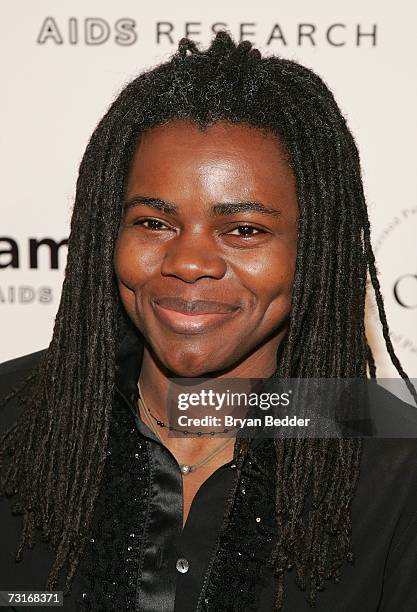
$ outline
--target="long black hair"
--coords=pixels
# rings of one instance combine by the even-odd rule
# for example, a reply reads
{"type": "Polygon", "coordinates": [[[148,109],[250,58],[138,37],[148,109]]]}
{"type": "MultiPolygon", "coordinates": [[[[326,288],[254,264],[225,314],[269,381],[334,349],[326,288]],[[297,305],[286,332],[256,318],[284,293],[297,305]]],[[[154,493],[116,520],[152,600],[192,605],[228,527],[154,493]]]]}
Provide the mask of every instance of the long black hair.
{"type": "MultiPolygon", "coordinates": [[[[276,57],[263,57],[247,40],[236,45],[227,32],[219,32],[207,50],[201,52],[193,41],[184,38],[170,60],[138,76],[125,87],[96,127],[87,147],[80,166],[70,233],[67,266],[51,343],[36,371],[24,382],[31,392],[20,397],[25,407],[15,426],[1,438],[0,458],[13,457],[2,464],[1,493],[14,497],[14,510],[25,516],[17,557],[21,557],[25,545],[33,543],[36,526],[57,551],[46,585],[52,590],[66,565],[66,589],[70,586],[88,534],[103,473],[113,401],[116,353],[120,340],[123,309],[113,274],[113,254],[122,212],[125,179],[139,136],[146,130],[174,119],[188,119],[203,127],[216,121],[243,122],[277,134],[286,150],[296,178],[300,214],[298,251],[288,334],[273,376],[292,377],[360,377],[375,376],[375,363],[365,335],[364,312],[367,273],[373,285],[387,349],[400,375],[408,380],[391,345],[370,239],[370,231],[357,147],[331,92],[316,74],[297,63],[276,57]]],[[[361,440],[309,439],[305,440],[275,440],[277,464],[276,515],[281,536],[272,556],[278,582],[276,609],[282,608],[285,570],[294,565],[300,588],[308,588],[311,603],[327,579],[338,580],[342,563],[351,560],[351,504],[360,468],[361,440]],[[305,501],[308,494],[313,498],[307,510],[305,501]]],[[[244,453],[249,441],[242,439],[240,451],[244,453]]]]}

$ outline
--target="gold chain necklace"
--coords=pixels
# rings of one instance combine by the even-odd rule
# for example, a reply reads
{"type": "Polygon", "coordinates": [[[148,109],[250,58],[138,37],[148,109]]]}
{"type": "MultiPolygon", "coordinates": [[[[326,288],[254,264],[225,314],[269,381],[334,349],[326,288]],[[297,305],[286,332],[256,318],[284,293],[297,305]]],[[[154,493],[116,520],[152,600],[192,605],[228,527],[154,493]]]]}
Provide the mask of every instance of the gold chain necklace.
{"type": "MultiPolygon", "coordinates": [[[[182,474],[185,475],[195,471],[195,470],[208,462],[212,458],[228,445],[234,438],[230,438],[218,447],[214,449],[207,455],[201,460],[194,464],[181,464],[180,469],[182,474]]],[[[149,424],[151,429],[158,439],[163,443],[163,442],[153,422],[151,414],[145,402],[144,401],[142,392],[140,387],[140,383],[138,383],[139,393],[138,403],[142,408],[146,418],[149,424]]]]}

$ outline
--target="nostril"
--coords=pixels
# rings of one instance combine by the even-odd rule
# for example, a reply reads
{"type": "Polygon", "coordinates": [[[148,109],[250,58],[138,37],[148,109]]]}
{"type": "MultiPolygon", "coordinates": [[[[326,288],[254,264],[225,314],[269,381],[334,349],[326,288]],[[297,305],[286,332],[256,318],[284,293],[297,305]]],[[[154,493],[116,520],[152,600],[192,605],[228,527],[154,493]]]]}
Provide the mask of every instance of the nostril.
{"type": "Polygon", "coordinates": [[[189,283],[193,283],[202,278],[208,278],[221,279],[225,275],[227,268],[226,262],[216,253],[210,253],[206,250],[202,249],[197,253],[188,251],[175,252],[175,251],[168,252],[161,265],[161,272],[162,276],[169,276],[177,278],[189,283]]]}

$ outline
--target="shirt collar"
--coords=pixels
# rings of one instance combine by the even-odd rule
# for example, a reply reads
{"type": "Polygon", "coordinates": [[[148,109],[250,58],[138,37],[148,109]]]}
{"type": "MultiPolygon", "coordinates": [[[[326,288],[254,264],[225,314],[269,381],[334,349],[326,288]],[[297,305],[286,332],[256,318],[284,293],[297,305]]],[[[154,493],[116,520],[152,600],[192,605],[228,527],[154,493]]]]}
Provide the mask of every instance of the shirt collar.
{"type": "Polygon", "coordinates": [[[137,402],[139,395],[137,383],[139,378],[143,355],[144,344],[144,340],[141,334],[134,327],[129,327],[121,342],[116,355],[116,391],[122,399],[125,406],[132,414],[137,429],[143,436],[156,442],[161,443],[150,428],[140,419],[137,408],[137,402]]]}

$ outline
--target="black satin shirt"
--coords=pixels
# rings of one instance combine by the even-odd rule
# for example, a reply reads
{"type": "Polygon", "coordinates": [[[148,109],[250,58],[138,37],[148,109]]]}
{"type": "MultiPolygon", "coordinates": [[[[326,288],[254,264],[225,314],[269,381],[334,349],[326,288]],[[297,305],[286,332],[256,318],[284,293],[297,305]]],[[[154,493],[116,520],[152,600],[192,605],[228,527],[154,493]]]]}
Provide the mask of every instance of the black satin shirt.
{"type": "Polygon", "coordinates": [[[191,612],[195,610],[212,549],[221,526],[226,499],[232,486],[234,465],[233,460],[221,466],[202,484],[194,498],[185,524],[183,529],[183,502],[182,479],[187,477],[182,475],[176,459],[139,417],[136,409],[137,393],[133,388],[128,399],[124,394],[123,399],[131,410],[138,430],[150,446],[153,484],[149,520],[149,543],[145,550],[142,569],[142,577],[137,598],[141,612],[191,612]]]}
{"type": "MultiPolygon", "coordinates": [[[[193,499],[186,522],[183,528],[183,499],[182,480],[188,476],[183,476],[174,456],[161,442],[139,416],[137,404],[139,396],[137,382],[140,370],[141,355],[135,338],[129,337],[125,342],[118,360],[117,393],[131,413],[139,434],[147,442],[151,454],[152,488],[148,522],[148,543],[144,553],[141,578],[136,595],[138,604],[137,610],[141,612],[195,612],[207,570],[222,524],[226,501],[233,484],[235,465],[233,460],[219,467],[200,487],[193,499]]],[[[264,600],[268,610],[272,610],[273,584],[265,593],[264,600]]],[[[261,440],[256,440],[252,443],[256,446],[261,440]]]]}

